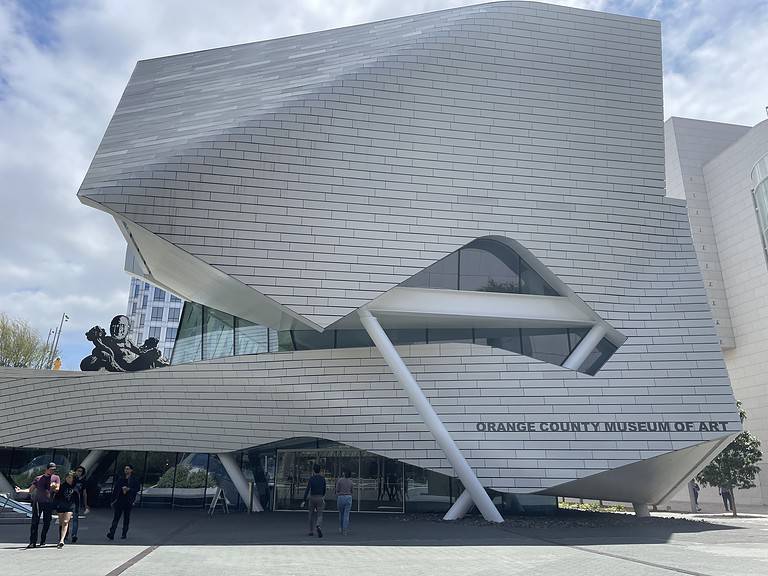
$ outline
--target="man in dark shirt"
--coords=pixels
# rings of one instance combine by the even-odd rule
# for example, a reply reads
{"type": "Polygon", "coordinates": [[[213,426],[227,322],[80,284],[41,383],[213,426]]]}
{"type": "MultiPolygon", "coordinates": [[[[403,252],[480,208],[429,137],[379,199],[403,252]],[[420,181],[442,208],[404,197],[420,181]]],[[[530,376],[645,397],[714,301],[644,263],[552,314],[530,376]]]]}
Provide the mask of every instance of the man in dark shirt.
{"type": "Polygon", "coordinates": [[[35,478],[29,489],[30,496],[32,503],[32,515],[29,544],[27,548],[36,548],[39,521],[42,514],[43,520],[43,524],[40,536],[40,547],[44,546],[47,534],[51,523],[53,507],[53,497],[60,485],[60,480],[59,476],[55,474],[56,468],[56,464],[51,461],[46,468],[43,474],[35,478]]]}
{"type": "Polygon", "coordinates": [[[313,468],[314,473],[309,480],[304,495],[304,501],[308,501],[309,527],[309,535],[314,536],[315,528],[320,539],[323,535],[321,529],[325,504],[324,498],[326,491],[326,483],[325,479],[320,473],[320,466],[316,464],[313,468]]]}
{"type": "Polygon", "coordinates": [[[112,494],[111,501],[114,511],[113,520],[107,536],[108,539],[113,540],[116,529],[121,516],[123,517],[122,535],[121,538],[125,540],[129,528],[130,516],[133,504],[140,489],[140,485],[137,479],[133,475],[133,466],[127,463],[124,468],[124,476],[115,482],[112,494]]]}

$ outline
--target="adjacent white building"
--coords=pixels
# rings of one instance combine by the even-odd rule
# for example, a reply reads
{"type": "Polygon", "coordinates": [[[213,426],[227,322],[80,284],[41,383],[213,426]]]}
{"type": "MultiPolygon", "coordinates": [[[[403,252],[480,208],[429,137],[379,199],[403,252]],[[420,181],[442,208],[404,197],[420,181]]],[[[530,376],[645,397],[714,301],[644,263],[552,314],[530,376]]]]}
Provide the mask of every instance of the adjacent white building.
{"type": "Polygon", "coordinates": [[[130,320],[131,328],[130,338],[139,346],[148,338],[156,338],[159,343],[157,347],[162,351],[164,356],[170,359],[172,354],[176,339],[183,304],[182,300],[170,292],[143,280],[131,278],[127,308],[126,314],[130,320]]]}
{"type": "MultiPolygon", "coordinates": [[[[746,427],[761,439],[764,453],[768,453],[768,255],[766,251],[768,222],[768,120],[753,127],[673,117],[665,123],[667,196],[686,200],[694,245],[701,268],[727,368],[736,397],[744,404],[749,416],[746,427]]],[[[768,505],[768,465],[764,465],[757,488],[737,495],[743,503],[768,505]]],[[[712,489],[705,497],[717,500],[717,493],[712,489]]]]}

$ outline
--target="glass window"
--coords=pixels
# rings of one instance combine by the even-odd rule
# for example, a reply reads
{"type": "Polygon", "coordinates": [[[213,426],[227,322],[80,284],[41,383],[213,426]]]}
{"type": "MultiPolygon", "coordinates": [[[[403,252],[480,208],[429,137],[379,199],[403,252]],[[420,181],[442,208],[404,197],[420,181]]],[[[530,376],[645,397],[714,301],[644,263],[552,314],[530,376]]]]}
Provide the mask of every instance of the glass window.
{"type": "Polygon", "coordinates": [[[154,298],[153,296],[154,301],[164,301],[165,299],[166,292],[163,290],[159,288],[155,287],[154,292],[154,298]]]}
{"type": "Polygon", "coordinates": [[[452,493],[451,478],[445,475],[407,464],[404,466],[405,474],[404,484],[405,508],[407,513],[431,512],[444,513],[450,508],[452,501],[452,493]]]}
{"type": "Polygon", "coordinates": [[[293,351],[294,347],[292,335],[292,331],[287,330],[283,331],[278,331],[278,351],[282,352],[285,351],[293,351]]]}
{"type": "Polygon", "coordinates": [[[480,328],[474,330],[475,336],[475,343],[506,350],[520,354],[522,354],[522,343],[520,330],[512,328],[480,328]]]}
{"type": "Polygon", "coordinates": [[[133,302],[132,305],[131,310],[131,314],[135,314],[137,311],[137,302],[133,302]]]}
{"type": "Polygon", "coordinates": [[[133,295],[134,297],[138,297],[140,293],[141,287],[141,285],[138,281],[137,283],[134,279],[133,291],[133,295]]]}
{"type": "Polygon", "coordinates": [[[165,336],[166,341],[173,341],[176,339],[177,333],[177,328],[173,327],[167,327],[166,330],[166,338],[165,336]]]}
{"type": "MultiPolygon", "coordinates": [[[[174,497],[174,488],[177,471],[177,452],[148,452],[146,456],[146,466],[143,474],[135,472],[136,476],[142,484],[141,507],[170,508],[174,497]]],[[[122,469],[118,463],[118,472],[122,469]]]]}
{"type": "Polygon", "coordinates": [[[175,303],[180,303],[181,301],[181,299],[176,296],[171,294],[170,297],[170,302],[175,303]]]}
{"type": "Polygon", "coordinates": [[[168,322],[178,322],[180,317],[180,313],[181,309],[176,307],[172,307],[168,309],[168,322]]]}
{"type": "Polygon", "coordinates": [[[557,292],[536,272],[526,263],[521,258],[520,265],[521,287],[521,292],[525,294],[530,294],[554,296],[558,296],[557,292]]]}
{"type": "Polygon", "coordinates": [[[162,321],[163,319],[163,313],[164,309],[161,307],[152,307],[151,318],[152,321],[162,321]]]}
{"type": "Polygon", "coordinates": [[[454,252],[415,275],[401,284],[401,286],[407,287],[426,288],[447,289],[458,290],[458,265],[459,263],[458,252],[454,252]]]}
{"type": "Polygon", "coordinates": [[[162,339],[161,336],[162,327],[156,326],[151,326],[148,331],[148,337],[151,338],[156,338],[158,341],[162,339]]]}
{"type": "Polygon", "coordinates": [[[331,330],[320,333],[320,332],[309,330],[294,330],[292,333],[294,350],[304,350],[327,349],[334,348],[334,343],[335,331],[331,330]]]}
{"type": "Polygon", "coordinates": [[[386,329],[385,331],[393,345],[404,345],[418,343],[427,343],[427,333],[426,329],[386,329]]]}
{"type": "Polygon", "coordinates": [[[583,338],[584,338],[589,330],[585,328],[568,328],[569,339],[570,351],[572,352],[583,338]]]}
{"type": "Polygon", "coordinates": [[[337,330],[336,339],[336,348],[374,347],[374,345],[368,334],[365,330],[337,330]]]}
{"type": "Polygon", "coordinates": [[[203,335],[203,359],[208,359],[226,357],[234,355],[234,316],[206,307],[204,308],[203,322],[204,326],[203,335]]]}
{"type": "Polygon", "coordinates": [[[519,256],[508,247],[494,240],[481,239],[473,242],[459,251],[459,271],[460,277],[459,290],[495,292],[518,293],[520,288],[519,267],[519,256]]]}
{"type": "Polygon", "coordinates": [[[522,342],[523,354],[552,364],[559,365],[563,363],[570,353],[570,347],[569,336],[567,330],[562,328],[558,329],[536,329],[528,328],[522,330],[522,342]]]}
{"type": "Polygon", "coordinates": [[[604,337],[598,344],[597,346],[582,364],[578,370],[590,375],[595,375],[609,358],[615,353],[618,348],[604,337]]]}
{"type": "Polygon", "coordinates": [[[144,286],[144,290],[149,290],[150,286],[148,282],[147,284],[145,281],[144,286]]]}
{"type": "Polygon", "coordinates": [[[428,331],[428,342],[456,342],[473,343],[473,334],[471,328],[455,329],[438,329],[430,328],[428,331]]]}
{"type": "Polygon", "coordinates": [[[178,330],[177,340],[174,348],[173,357],[173,363],[178,364],[196,361],[202,359],[202,333],[203,307],[197,303],[186,302],[183,308],[181,319],[178,330]]]}
{"type": "Polygon", "coordinates": [[[146,309],[148,302],[148,295],[146,294],[144,294],[142,300],[142,309],[146,309]]]}
{"type": "Polygon", "coordinates": [[[239,355],[264,353],[269,351],[269,338],[268,329],[264,327],[236,317],[235,328],[235,354],[239,355]]]}
{"type": "Polygon", "coordinates": [[[179,453],[178,462],[175,468],[168,469],[156,484],[157,489],[173,487],[173,508],[200,508],[211,501],[215,495],[215,482],[208,476],[209,455],[205,453],[179,453]]]}

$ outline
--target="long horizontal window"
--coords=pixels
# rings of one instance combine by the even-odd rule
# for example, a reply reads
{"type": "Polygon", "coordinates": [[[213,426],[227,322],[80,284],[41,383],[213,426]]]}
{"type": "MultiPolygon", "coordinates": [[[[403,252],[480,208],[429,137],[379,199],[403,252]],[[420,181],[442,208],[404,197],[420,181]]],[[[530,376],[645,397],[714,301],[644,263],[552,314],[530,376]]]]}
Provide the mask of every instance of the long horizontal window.
{"type": "MultiPolygon", "coordinates": [[[[309,330],[296,330],[276,331],[189,301],[184,306],[172,359],[173,365],[207,359],[271,352],[279,352],[370,347],[375,346],[366,331],[362,329],[317,331],[309,330]]],[[[446,342],[478,344],[506,350],[561,366],[588,332],[585,328],[425,328],[421,329],[384,329],[394,345],[426,344],[446,342]]],[[[594,375],[618,348],[604,338],[583,364],[579,371],[594,375]]]]}

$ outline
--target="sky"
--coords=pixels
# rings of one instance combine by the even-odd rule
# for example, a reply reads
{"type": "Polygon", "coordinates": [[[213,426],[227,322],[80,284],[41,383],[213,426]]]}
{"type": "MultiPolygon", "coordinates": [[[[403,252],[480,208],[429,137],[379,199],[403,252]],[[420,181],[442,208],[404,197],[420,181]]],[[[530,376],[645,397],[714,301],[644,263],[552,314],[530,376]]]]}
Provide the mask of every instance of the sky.
{"type": "MultiPolygon", "coordinates": [[[[474,1],[442,0],[155,0],[0,0],[0,311],[29,322],[44,338],[66,312],[69,317],[60,336],[64,369],[76,369],[91,347],[83,335],[94,324],[106,326],[113,315],[125,312],[130,279],[123,270],[125,242],[110,216],[80,204],[75,195],[137,60],[297,34],[478,3],[474,1]]],[[[768,103],[768,3],[764,0],[556,0],[552,3],[661,20],[663,33],[665,118],[678,116],[750,125],[765,120],[768,103]]]]}

